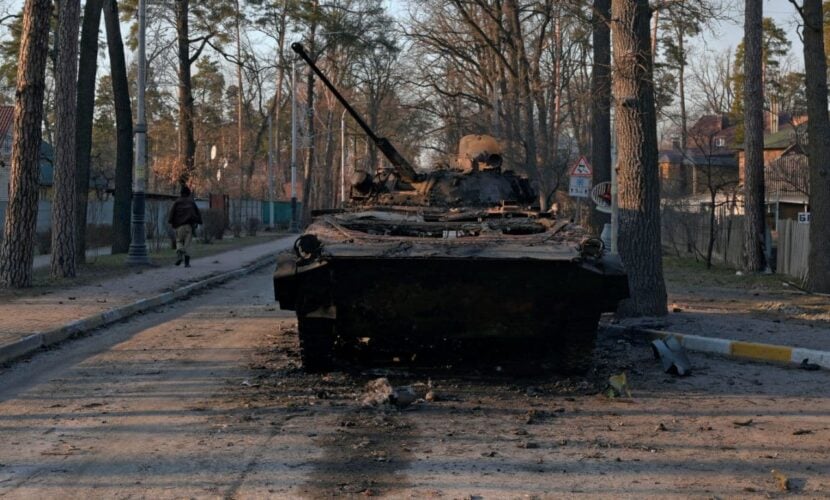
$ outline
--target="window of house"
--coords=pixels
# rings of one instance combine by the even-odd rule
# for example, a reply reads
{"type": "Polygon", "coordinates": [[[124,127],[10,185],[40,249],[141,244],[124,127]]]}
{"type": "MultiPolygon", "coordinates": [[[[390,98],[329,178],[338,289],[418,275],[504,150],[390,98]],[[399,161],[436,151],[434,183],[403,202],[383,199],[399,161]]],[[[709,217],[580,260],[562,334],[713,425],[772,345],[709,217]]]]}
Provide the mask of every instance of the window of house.
{"type": "Polygon", "coordinates": [[[725,147],[726,143],[725,138],[721,137],[716,137],[715,140],[715,146],[719,148],[725,147]]]}

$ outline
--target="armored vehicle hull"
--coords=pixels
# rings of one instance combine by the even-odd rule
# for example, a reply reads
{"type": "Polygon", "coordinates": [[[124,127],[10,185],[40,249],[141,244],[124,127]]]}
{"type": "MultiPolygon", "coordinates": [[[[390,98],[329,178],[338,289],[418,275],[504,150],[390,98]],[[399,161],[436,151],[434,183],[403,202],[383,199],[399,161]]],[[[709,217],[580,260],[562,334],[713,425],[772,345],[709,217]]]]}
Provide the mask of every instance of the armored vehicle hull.
{"type": "Polygon", "coordinates": [[[275,294],[282,309],[296,310],[304,368],[314,371],[327,370],[343,363],[485,364],[493,366],[529,368],[534,361],[559,371],[581,371],[589,366],[600,313],[615,310],[617,302],[628,295],[627,278],[617,257],[605,252],[601,242],[574,225],[533,208],[539,199],[528,178],[502,167],[504,152],[502,142],[488,135],[469,135],[460,139],[457,158],[422,172],[411,166],[387,139],[377,136],[318,68],[298,42],[291,48],[307,63],[392,166],[375,172],[355,171],[351,181],[349,208],[319,213],[294,246],[294,251],[280,254],[274,278],[275,294]]]}
{"type": "Polygon", "coordinates": [[[617,258],[602,251],[595,240],[580,247],[585,232],[571,224],[541,217],[536,213],[489,210],[430,214],[408,208],[373,209],[320,216],[297,241],[294,252],[281,255],[274,277],[275,293],[281,308],[297,311],[303,363],[308,370],[327,370],[347,363],[440,365],[477,364],[527,367],[534,364],[565,372],[581,371],[589,366],[600,313],[614,310],[618,301],[628,295],[627,279],[617,258]]]}

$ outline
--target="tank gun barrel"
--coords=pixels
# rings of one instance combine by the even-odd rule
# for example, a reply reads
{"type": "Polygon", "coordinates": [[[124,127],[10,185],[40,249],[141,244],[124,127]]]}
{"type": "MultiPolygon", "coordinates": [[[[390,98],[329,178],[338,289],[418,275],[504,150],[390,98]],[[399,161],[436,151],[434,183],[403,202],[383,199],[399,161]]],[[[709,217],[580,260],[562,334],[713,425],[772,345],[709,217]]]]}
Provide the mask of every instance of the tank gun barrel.
{"type": "Polygon", "coordinates": [[[363,119],[341,94],[325,75],[316,65],[300,43],[296,42],[291,44],[291,49],[301,57],[338,100],[394,167],[396,171],[404,181],[409,182],[417,181],[419,176],[411,165],[385,137],[378,137],[375,133],[366,123],[363,119]]]}

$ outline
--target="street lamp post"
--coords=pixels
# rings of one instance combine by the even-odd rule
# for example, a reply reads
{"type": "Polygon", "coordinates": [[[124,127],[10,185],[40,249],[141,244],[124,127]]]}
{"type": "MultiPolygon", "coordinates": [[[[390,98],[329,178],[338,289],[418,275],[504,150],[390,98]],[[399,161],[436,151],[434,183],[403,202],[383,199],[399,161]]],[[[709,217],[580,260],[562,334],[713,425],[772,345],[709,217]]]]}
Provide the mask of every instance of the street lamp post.
{"type": "Polygon", "coordinates": [[[145,114],[145,68],[146,64],[145,45],[146,21],[146,0],[138,0],[138,50],[137,73],[137,118],[135,128],[135,143],[134,174],[132,206],[131,242],[128,251],[127,264],[133,266],[150,264],[146,243],[145,212],[145,193],[147,180],[146,157],[146,134],[147,128],[145,114]]]}

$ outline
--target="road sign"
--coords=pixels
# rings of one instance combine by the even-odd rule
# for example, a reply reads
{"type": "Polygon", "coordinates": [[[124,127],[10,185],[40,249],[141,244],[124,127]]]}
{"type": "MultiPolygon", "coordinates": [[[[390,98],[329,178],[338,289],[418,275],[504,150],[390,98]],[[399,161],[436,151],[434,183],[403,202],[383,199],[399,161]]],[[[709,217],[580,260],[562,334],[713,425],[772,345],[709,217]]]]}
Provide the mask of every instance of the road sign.
{"type": "Polygon", "coordinates": [[[595,204],[595,208],[599,211],[605,213],[611,213],[611,182],[601,182],[595,185],[591,191],[590,197],[595,204]]]}
{"type": "Polygon", "coordinates": [[[801,224],[809,224],[811,221],[811,212],[798,212],[798,222],[801,224]]]}
{"type": "Polygon", "coordinates": [[[570,176],[569,195],[572,197],[588,198],[591,190],[592,181],[590,177],[578,176],[570,176]]]}
{"type": "Polygon", "coordinates": [[[582,156],[576,164],[572,168],[570,174],[571,177],[592,177],[592,168],[585,157],[586,156],[582,156]]]}

